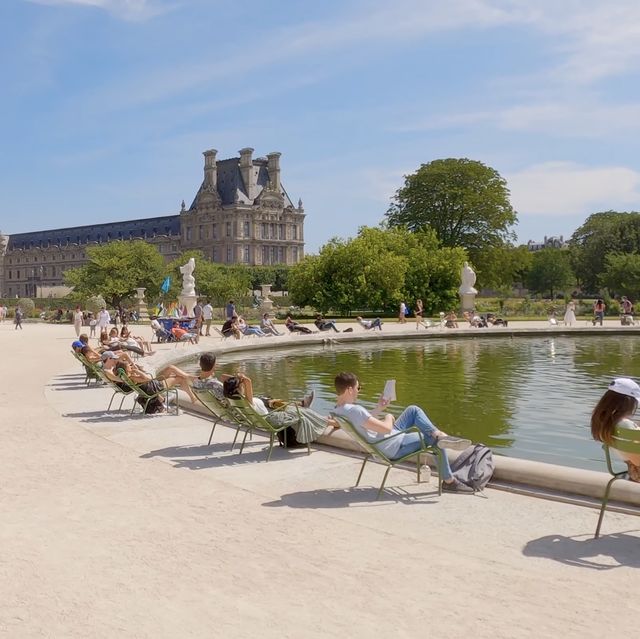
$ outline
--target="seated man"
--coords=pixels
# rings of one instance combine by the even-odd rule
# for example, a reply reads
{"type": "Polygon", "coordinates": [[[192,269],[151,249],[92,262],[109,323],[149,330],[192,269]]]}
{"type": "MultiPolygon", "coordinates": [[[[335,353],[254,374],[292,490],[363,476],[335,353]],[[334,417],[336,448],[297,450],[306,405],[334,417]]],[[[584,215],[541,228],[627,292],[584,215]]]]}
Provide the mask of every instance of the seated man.
{"type": "Polygon", "coordinates": [[[382,322],[379,317],[372,320],[364,320],[360,315],[356,319],[361,326],[366,330],[377,329],[382,330],[382,322]]]}
{"type": "Polygon", "coordinates": [[[332,330],[336,332],[340,332],[337,328],[334,320],[327,320],[323,318],[322,314],[318,314],[314,323],[319,330],[322,331],[332,330]]]}
{"type": "Polygon", "coordinates": [[[285,325],[290,332],[296,332],[304,334],[310,334],[313,332],[309,328],[297,323],[292,319],[291,315],[287,315],[285,322],[285,325]]]}
{"type": "Polygon", "coordinates": [[[151,327],[159,343],[168,341],[172,338],[172,334],[164,328],[164,327],[158,320],[157,316],[151,316],[151,327]]]}
{"type": "Polygon", "coordinates": [[[181,328],[178,321],[174,320],[172,324],[172,329],[171,331],[175,339],[180,342],[184,341],[188,341],[192,344],[196,344],[198,341],[198,337],[197,333],[190,332],[185,329],[181,328]]]}
{"type": "MultiPolygon", "coordinates": [[[[413,426],[417,427],[423,436],[425,444],[442,448],[463,449],[470,445],[471,441],[451,437],[434,426],[421,408],[412,405],[406,408],[396,420],[391,414],[380,415],[389,402],[381,396],[376,408],[371,412],[356,403],[360,389],[358,378],[352,373],[344,372],[337,375],[334,380],[337,397],[336,407],[333,412],[337,415],[346,418],[369,442],[382,442],[379,449],[392,460],[420,450],[421,446],[419,433],[405,433],[391,439],[386,444],[383,440],[390,435],[399,433],[413,426]]],[[[473,493],[473,489],[467,486],[455,478],[451,470],[445,451],[442,452],[442,463],[443,489],[447,491],[473,493]]]]}
{"type": "Polygon", "coordinates": [[[83,333],[79,335],[77,340],[72,343],[72,350],[77,353],[80,353],[83,347],[88,345],[89,339],[87,335],[83,333]]]}
{"type": "Polygon", "coordinates": [[[454,311],[450,311],[445,317],[445,324],[446,328],[458,328],[457,317],[455,312],[454,311]]]}
{"type": "Polygon", "coordinates": [[[238,325],[238,315],[233,315],[232,317],[227,319],[222,326],[221,330],[222,334],[226,337],[230,337],[232,336],[237,339],[240,339],[242,334],[240,329],[238,325]]]}
{"type": "Polygon", "coordinates": [[[264,313],[261,320],[261,328],[264,333],[279,336],[282,334],[275,328],[274,322],[270,318],[269,313],[264,313]]]}

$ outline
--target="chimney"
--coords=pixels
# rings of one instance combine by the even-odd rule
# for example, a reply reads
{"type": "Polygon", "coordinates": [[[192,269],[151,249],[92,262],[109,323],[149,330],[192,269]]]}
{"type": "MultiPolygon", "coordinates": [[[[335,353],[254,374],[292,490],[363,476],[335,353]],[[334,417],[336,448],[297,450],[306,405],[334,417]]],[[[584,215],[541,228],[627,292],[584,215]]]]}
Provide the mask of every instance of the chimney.
{"type": "Polygon", "coordinates": [[[251,201],[253,199],[254,187],[253,183],[254,173],[253,167],[252,154],[254,150],[253,148],[244,148],[239,151],[240,157],[240,161],[239,165],[241,174],[245,187],[247,195],[251,201]]]}
{"type": "Polygon", "coordinates": [[[211,149],[203,153],[205,159],[204,170],[204,181],[203,186],[206,187],[217,188],[217,175],[216,158],[217,150],[211,149]]]}
{"type": "Polygon", "coordinates": [[[272,152],[267,155],[268,163],[268,174],[272,189],[279,192],[281,188],[280,183],[280,160],[281,152],[272,152]]]}

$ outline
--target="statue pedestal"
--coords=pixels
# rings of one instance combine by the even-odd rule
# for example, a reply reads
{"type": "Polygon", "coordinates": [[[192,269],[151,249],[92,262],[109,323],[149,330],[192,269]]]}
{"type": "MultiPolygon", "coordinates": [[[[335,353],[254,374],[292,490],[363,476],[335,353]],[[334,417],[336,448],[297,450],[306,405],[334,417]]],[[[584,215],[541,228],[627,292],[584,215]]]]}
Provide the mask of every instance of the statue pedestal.
{"type": "Polygon", "coordinates": [[[138,310],[138,316],[139,320],[148,320],[149,316],[147,306],[145,300],[145,294],[146,288],[137,288],[138,310]]]}
{"type": "Polygon", "coordinates": [[[464,313],[464,311],[473,311],[475,308],[475,300],[477,293],[460,293],[461,305],[461,309],[464,313]]]}
{"type": "Polygon", "coordinates": [[[188,316],[193,318],[193,311],[198,299],[196,295],[182,295],[182,293],[179,297],[179,305],[186,307],[188,316]]]}
{"type": "Polygon", "coordinates": [[[261,284],[261,297],[262,295],[261,309],[265,312],[271,312],[273,308],[273,301],[268,297],[271,292],[271,284],[261,284]]]}

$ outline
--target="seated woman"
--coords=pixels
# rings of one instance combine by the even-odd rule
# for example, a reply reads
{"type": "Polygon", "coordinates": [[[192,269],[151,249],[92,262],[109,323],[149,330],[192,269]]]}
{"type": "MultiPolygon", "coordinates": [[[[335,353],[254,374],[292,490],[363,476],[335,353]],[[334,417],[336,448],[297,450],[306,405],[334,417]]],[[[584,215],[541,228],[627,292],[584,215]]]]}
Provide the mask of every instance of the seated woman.
{"type": "Polygon", "coordinates": [[[314,398],[313,392],[307,395],[302,401],[293,403],[278,399],[254,396],[252,382],[250,378],[241,373],[225,379],[223,383],[223,392],[225,397],[232,399],[245,398],[253,407],[256,412],[261,415],[274,426],[291,426],[296,433],[296,440],[300,443],[307,443],[315,440],[324,433],[328,424],[327,419],[309,408],[314,398]]]}
{"type": "Polygon", "coordinates": [[[230,337],[232,336],[237,339],[240,339],[242,334],[238,324],[238,315],[233,315],[232,317],[226,320],[222,326],[221,330],[222,334],[226,337],[230,337]]]}
{"type": "Polygon", "coordinates": [[[480,316],[466,310],[463,314],[464,318],[468,321],[470,327],[475,328],[479,328],[486,327],[486,324],[480,316]]]}
{"type": "Polygon", "coordinates": [[[139,348],[145,349],[149,355],[153,353],[150,346],[150,343],[142,338],[137,336],[133,336],[128,329],[127,325],[123,325],[120,332],[120,337],[121,343],[131,346],[136,346],[139,348]]]}
{"type": "MultiPolygon", "coordinates": [[[[593,439],[605,443],[611,443],[614,431],[617,426],[629,429],[640,429],[639,425],[631,419],[636,411],[640,397],[640,385],[628,378],[616,378],[609,385],[608,389],[601,398],[593,411],[591,419],[591,431],[593,439]]],[[[625,452],[614,449],[617,454],[627,463],[629,474],[629,479],[636,482],[640,482],[640,455],[625,452]]]]}
{"type": "Polygon", "coordinates": [[[340,332],[337,328],[334,320],[327,320],[323,318],[322,314],[318,314],[314,323],[315,323],[316,327],[321,331],[333,330],[336,332],[340,332]]]}
{"type": "Polygon", "coordinates": [[[261,320],[261,328],[264,333],[279,336],[282,334],[275,328],[274,322],[270,318],[269,313],[264,313],[261,320]]]}
{"type": "Polygon", "coordinates": [[[260,327],[247,325],[243,317],[241,315],[238,319],[238,327],[241,332],[245,335],[256,335],[260,337],[263,337],[267,335],[260,327]]]}
{"type": "Polygon", "coordinates": [[[361,316],[357,316],[357,320],[360,325],[366,330],[377,329],[382,330],[382,322],[379,317],[372,320],[364,320],[361,316]]]}
{"type": "Polygon", "coordinates": [[[457,317],[455,312],[454,311],[450,311],[445,317],[445,324],[446,328],[458,328],[457,317]]]}
{"type": "Polygon", "coordinates": [[[100,342],[105,349],[113,351],[126,350],[144,356],[144,350],[136,344],[129,344],[123,341],[119,338],[117,328],[112,328],[108,334],[104,330],[100,335],[100,342]]]}
{"type": "Polygon", "coordinates": [[[304,334],[311,334],[312,332],[310,329],[294,321],[290,314],[286,316],[285,325],[290,332],[296,332],[304,334]]]}

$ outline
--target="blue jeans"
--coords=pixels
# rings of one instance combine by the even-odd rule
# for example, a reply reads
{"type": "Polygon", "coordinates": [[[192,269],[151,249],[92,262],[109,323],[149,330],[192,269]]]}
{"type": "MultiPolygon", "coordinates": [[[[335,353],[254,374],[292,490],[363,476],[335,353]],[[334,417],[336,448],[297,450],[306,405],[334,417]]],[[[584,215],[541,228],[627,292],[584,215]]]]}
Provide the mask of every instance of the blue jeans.
{"type": "MultiPolygon", "coordinates": [[[[436,446],[437,442],[435,434],[438,430],[433,424],[423,410],[417,406],[411,405],[404,410],[399,417],[395,420],[393,432],[402,431],[414,426],[418,428],[423,436],[425,444],[431,446],[436,446]]],[[[408,433],[404,435],[402,443],[394,458],[399,458],[411,453],[420,450],[421,446],[420,437],[418,433],[408,433]]],[[[444,480],[451,480],[453,476],[445,450],[442,450],[440,465],[440,470],[444,480]]]]}

